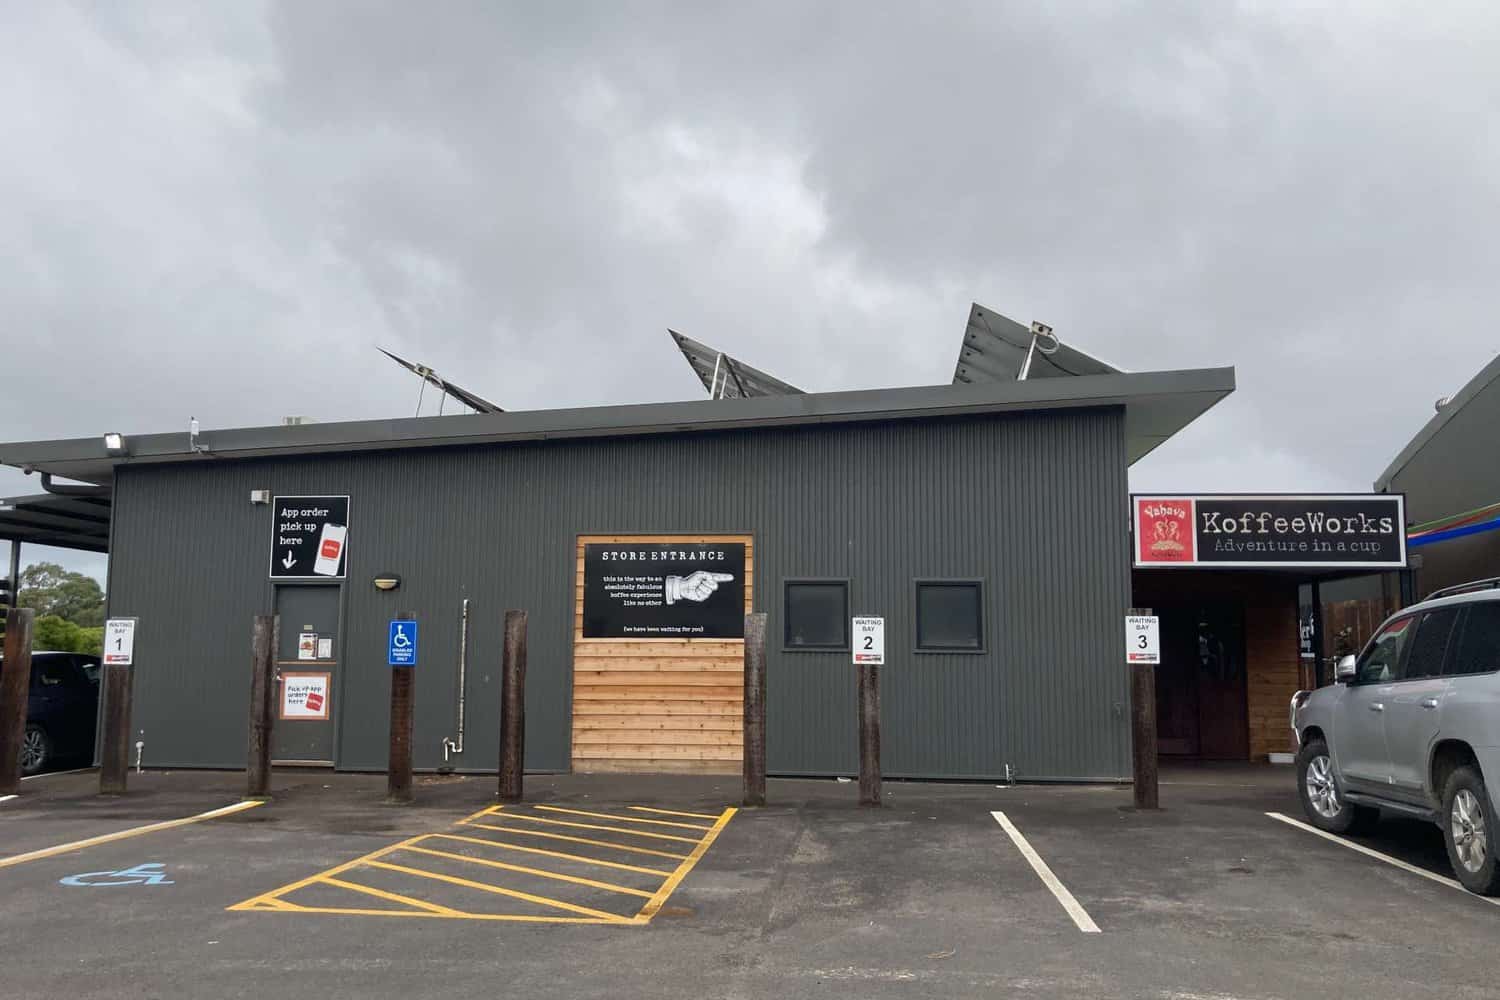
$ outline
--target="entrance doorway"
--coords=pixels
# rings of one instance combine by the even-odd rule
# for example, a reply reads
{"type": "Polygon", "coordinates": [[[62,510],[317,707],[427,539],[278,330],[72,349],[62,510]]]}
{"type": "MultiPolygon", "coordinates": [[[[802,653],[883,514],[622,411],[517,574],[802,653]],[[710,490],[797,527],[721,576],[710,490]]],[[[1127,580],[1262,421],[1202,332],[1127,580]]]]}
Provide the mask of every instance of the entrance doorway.
{"type": "Polygon", "coordinates": [[[573,659],[572,768],[578,772],[699,773],[732,774],[740,771],[743,745],[743,619],[751,607],[755,558],[751,535],[598,535],[577,537],[573,659]]]}
{"type": "Polygon", "coordinates": [[[283,585],[276,588],[276,612],[280,618],[280,638],[276,653],[277,707],[272,753],[275,764],[334,765],[334,694],[341,653],[339,630],[341,587],[326,585],[283,585]]]}
{"type": "Polygon", "coordinates": [[[1201,604],[1162,607],[1158,612],[1161,622],[1161,659],[1156,678],[1158,749],[1160,755],[1217,760],[1243,760],[1249,757],[1245,640],[1243,610],[1238,604],[1201,604]]]}

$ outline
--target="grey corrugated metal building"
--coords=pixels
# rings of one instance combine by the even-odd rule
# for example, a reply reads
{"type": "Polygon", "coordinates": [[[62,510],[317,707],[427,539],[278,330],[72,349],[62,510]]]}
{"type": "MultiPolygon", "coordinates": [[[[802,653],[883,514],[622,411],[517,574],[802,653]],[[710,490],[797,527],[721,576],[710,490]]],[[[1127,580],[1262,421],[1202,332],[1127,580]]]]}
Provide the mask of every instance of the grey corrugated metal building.
{"type": "Polygon", "coordinates": [[[1500,575],[1500,467],[1494,460],[1500,416],[1500,357],[1496,357],[1481,369],[1456,395],[1437,402],[1436,412],[1374,482],[1376,491],[1405,494],[1411,533],[1409,546],[1421,559],[1416,573],[1416,598],[1446,586],[1500,575]]]}
{"type": "MultiPolygon", "coordinates": [[[[493,771],[497,760],[501,612],[508,607],[530,611],[527,758],[529,768],[738,769],[733,632],[629,639],[597,628],[633,629],[637,610],[591,578],[601,560],[674,558],[728,547],[744,560],[745,606],[769,612],[769,765],[774,774],[848,774],[857,770],[849,614],[886,618],[886,665],[882,672],[884,769],[888,776],[987,778],[1120,779],[1130,772],[1121,618],[1130,603],[1127,467],[1234,389],[1232,368],[854,392],[212,431],[190,444],[187,434],[128,436],[109,453],[100,439],[0,445],[0,463],[113,488],[109,615],[138,617],[132,709],[148,766],[241,767],[245,759],[251,616],[280,612],[284,674],[312,678],[294,703],[284,690],[278,755],[351,769],[384,769],[389,688],[388,621],[409,610],[420,623],[415,732],[416,766],[493,771]],[[306,498],[347,498],[338,577],[274,580],[280,519],[306,498]],[[468,601],[463,752],[443,745],[455,735],[463,602],[468,601]],[[585,621],[585,604],[598,600],[625,623],[585,621]],[[398,591],[376,590],[375,578],[400,578],[398,591]]],[[[678,609],[713,603],[712,585],[694,587],[693,576],[668,576],[678,609]]],[[[329,517],[321,499],[304,515],[329,517]]]]}

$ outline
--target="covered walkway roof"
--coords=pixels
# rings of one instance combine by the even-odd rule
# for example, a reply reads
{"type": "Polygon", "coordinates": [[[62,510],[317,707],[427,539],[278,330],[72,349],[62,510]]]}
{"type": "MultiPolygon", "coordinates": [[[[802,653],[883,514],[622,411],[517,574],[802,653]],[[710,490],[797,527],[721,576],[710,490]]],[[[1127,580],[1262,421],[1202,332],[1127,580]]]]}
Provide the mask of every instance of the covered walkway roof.
{"type": "Polygon", "coordinates": [[[111,504],[109,497],[61,496],[46,493],[0,500],[0,540],[82,550],[102,553],[108,551],[111,504]]]}

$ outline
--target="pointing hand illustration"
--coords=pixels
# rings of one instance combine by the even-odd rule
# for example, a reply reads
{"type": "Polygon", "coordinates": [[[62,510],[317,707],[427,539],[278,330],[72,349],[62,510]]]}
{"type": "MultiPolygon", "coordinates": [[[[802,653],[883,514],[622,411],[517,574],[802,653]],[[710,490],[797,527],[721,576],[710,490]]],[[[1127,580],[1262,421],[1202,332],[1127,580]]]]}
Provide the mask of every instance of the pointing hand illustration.
{"type": "Polygon", "coordinates": [[[665,583],[666,602],[670,605],[679,600],[688,600],[701,603],[717,590],[719,584],[734,580],[733,574],[711,572],[699,570],[685,577],[667,576],[665,583]]]}

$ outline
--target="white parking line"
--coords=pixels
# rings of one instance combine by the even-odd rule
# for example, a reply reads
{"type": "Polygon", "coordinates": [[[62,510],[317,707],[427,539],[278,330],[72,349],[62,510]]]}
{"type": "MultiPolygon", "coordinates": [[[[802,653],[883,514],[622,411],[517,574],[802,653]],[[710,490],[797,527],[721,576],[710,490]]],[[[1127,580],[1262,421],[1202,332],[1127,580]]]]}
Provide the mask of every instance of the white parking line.
{"type": "Polygon", "coordinates": [[[22,781],[80,773],[95,770],[93,767],[83,767],[64,771],[48,772],[22,777],[22,781]]]}
{"type": "Polygon", "coordinates": [[[992,811],[991,815],[1008,835],[1042,881],[1072,919],[1079,930],[1085,933],[1100,933],[1100,929],[1072,894],[1061,882],[1020,832],[1002,811],[992,811]]]}
{"type": "Polygon", "coordinates": [[[1367,856],[1383,861],[1399,869],[1437,883],[1493,905],[1500,905],[1500,899],[1470,893],[1457,880],[1436,874],[1396,858],[1321,830],[1311,825],[1276,812],[1269,812],[1265,814],[1271,818],[1367,856]]]}
{"type": "Polygon", "coordinates": [[[13,799],[17,797],[15,794],[10,794],[8,795],[0,796],[0,803],[13,799]]]}

